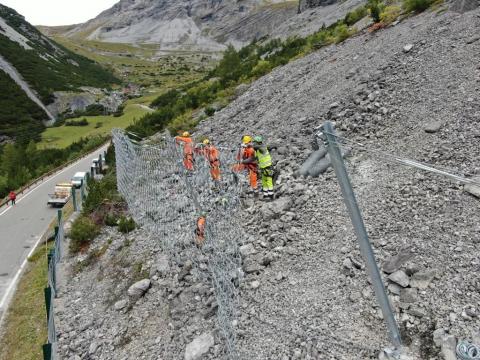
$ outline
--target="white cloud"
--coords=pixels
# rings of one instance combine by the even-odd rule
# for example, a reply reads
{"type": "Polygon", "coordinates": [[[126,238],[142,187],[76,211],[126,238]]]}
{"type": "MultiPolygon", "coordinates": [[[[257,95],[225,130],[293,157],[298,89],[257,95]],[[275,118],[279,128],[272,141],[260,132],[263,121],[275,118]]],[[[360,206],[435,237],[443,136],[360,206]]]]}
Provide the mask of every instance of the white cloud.
{"type": "Polygon", "coordinates": [[[14,9],[26,18],[26,20],[35,25],[67,25],[85,22],[95,17],[101,12],[109,8],[120,0],[0,0],[0,3],[14,9]]]}

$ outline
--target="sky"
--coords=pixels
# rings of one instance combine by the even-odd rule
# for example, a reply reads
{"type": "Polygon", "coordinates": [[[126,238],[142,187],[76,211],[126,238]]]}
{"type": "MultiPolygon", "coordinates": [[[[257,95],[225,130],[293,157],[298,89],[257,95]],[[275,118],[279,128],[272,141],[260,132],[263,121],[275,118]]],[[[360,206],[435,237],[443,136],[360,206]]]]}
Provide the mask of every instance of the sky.
{"type": "Polygon", "coordinates": [[[76,24],[84,22],[95,17],[101,12],[109,8],[120,0],[0,0],[0,3],[14,9],[26,18],[26,20],[34,25],[47,25],[51,26],[76,24]]]}

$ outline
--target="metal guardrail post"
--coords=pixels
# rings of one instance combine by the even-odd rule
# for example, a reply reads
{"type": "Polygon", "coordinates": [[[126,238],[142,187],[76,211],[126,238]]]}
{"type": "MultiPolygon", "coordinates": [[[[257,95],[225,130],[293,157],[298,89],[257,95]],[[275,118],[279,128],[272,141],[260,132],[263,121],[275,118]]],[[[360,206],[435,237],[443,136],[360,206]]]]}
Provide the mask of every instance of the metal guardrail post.
{"type": "Polygon", "coordinates": [[[42,346],[43,352],[43,359],[46,360],[52,360],[52,344],[46,344],[42,346]]]}
{"type": "Polygon", "coordinates": [[[72,186],[71,191],[72,198],[74,210],[76,213],[78,210],[78,206],[76,196],[76,190],[75,186],[72,186]]]}
{"type": "Polygon", "coordinates": [[[91,178],[94,179],[95,175],[95,167],[91,166],[90,171],[91,178]]]}
{"type": "Polygon", "coordinates": [[[323,125],[324,134],[327,140],[329,154],[343,195],[344,201],[349,213],[360,247],[363,256],[374,288],[376,297],[382,311],[389,333],[391,341],[398,350],[401,346],[401,337],[381,276],[368,236],[359,207],[356,200],[341,152],[338,146],[332,123],[328,121],[323,125]]]}
{"type": "Polygon", "coordinates": [[[59,209],[57,212],[58,226],[61,227],[62,225],[62,220],[63,214],[62,210],[59,209]]]}
{"type": "Polygon", "coordinates": [[[82,204],[85,198],[85,190],[84,185],[85,187],[85,183],[82,178],[81,183],[81,200],[82,204]]]}
{"type": "Polygon", "coordinates": [[[50,287],[46,287],[48,288],[44,288],[45,303],[46,307],[47,321],[47,323],[50,318],[50,305],[52,296],[52,291],[50,287]]]}
{"type": "Polygon", "coordinates": [[[103,161],[102,156],[100,153],[98,160],[99,158],[98,164],[99,172],[102,173],[103,167],[103,161]]]}

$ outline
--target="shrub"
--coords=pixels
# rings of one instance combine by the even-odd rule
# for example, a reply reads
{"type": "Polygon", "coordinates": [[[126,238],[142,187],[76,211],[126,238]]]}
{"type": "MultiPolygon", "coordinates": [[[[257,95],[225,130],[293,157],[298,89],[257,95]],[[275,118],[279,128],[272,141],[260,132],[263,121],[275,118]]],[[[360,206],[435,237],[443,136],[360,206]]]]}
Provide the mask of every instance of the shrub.
{"type": "Polygon", "coordinates": [[[105,225],[113,227],[118,225],[119,219],[117,215],[113,213],[108,213],[105,217],[105,225]]]}
{"type": "Polygon", "coordinates": [[[252,75],[257,78],[258,78],[268,73],[272,70],[271,63],[268,61],[264,60],[260,60],[255,66],[252,70],[252,75]]]}
{"type": "Polygon", "coordinates": [[[347,39],[348,38],[353,34],[353,31],[349,30],[348,26],[344,24],[340,24],[338,25],[337,25],[334,31],[335,41],[335,43],[340,43],[347,39]]]}
{"type": "Polygon", "coordinates": [[[207,116],[211,116],[214,115],[215,111],[216,111],[215,108],[208,106],[210,107],[205,108],[205,110],[204,111],[207,116]]]}
{"type": "Polygon", "coordinates": [[[134,230],[136,227],[135,221],[130,217],[129,218],[123,217],[121,217],[118,223],[118,228],[120,232],[124,233],[128,233],[134,230]]]}
{"type": "Polygon", "coordinates": [[[347,13],[347,14],[344,19],[344,23],[349,26],[353,25],[363,18],[368,15],[368,11],[366,6],[361,6],[351,12],[347,13]]]}
{"type": "Polygon", "coordinates": [[[114,172],[110,172],[99,181],[90,181],[88,184],[88,194],[86,199],[84,203],[83,214],[89,214],[100,208],[104,203],[109,202],[115,202],[120,200],[118,195],[117,188],[116,180],[114,172]]]}
{"type": "Polygon", "coordinates": [[[434,1],[432,0],[404,0],[403,6],[405,10],[405,11],[410,12],[418,12],[416,13],[422,12],[426,10],[432,5],[434,1]]]}
{"type": "Polygon", "coordinates": [[[98,122],[97,124],[96,122],[95,128],[100,128],[104,125],[103,124],[102,122],[98,122]]]}
{"type": "Polygon", "coordinates": [[[90,244],[93,239],[99,234],[99,228],[89,217],[81,216],[75,220],[72,226],[69,236],[71,239],[70,246],[70,250],[72,253],[76,253],[86,246],[90,244]]]}
{"type": "Polygon", "coordinates": [[[374,22],[376,23],[380,22],[380,15],[385,7],[384,3],[380,0],[368,0],[367,4],[366,6],[374,22]]]}
{"type": "Polygon", "coordinates": [[[89,124],[88,120],[85,118],[84,118],[80,120],[70,120],[65,122],[65,126],[88,126],[89,124]]]}
{"type": "Polygon", "coordinates": [[[398,6],[392,5],[390,6],[386,6],[382,13],[380,15],[381,22],[385,24],[386,25],[388,25],[392,23],[399,17],[401,13],[401,8],[398,6]]]}

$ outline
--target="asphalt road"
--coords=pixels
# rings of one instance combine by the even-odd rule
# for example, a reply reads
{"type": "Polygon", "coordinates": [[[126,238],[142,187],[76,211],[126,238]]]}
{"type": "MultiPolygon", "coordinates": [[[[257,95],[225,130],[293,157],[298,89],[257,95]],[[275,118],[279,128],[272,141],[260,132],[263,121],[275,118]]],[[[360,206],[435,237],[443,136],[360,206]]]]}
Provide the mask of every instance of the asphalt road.
{"type": "Polygon", "coordinates": [[[55,217],[58,209],[47,207],[48,195],[52,193],[56,183],[69,181],[77,171],[89,171],[92,160],[105,151],[107,146],[105,147],[69,166],[46,180],[25,194],[17,196],[17,205],[0,207],[0,324],[21,272],[26,264],[27,257],[31,254],[49,225],[55,217]]]}

